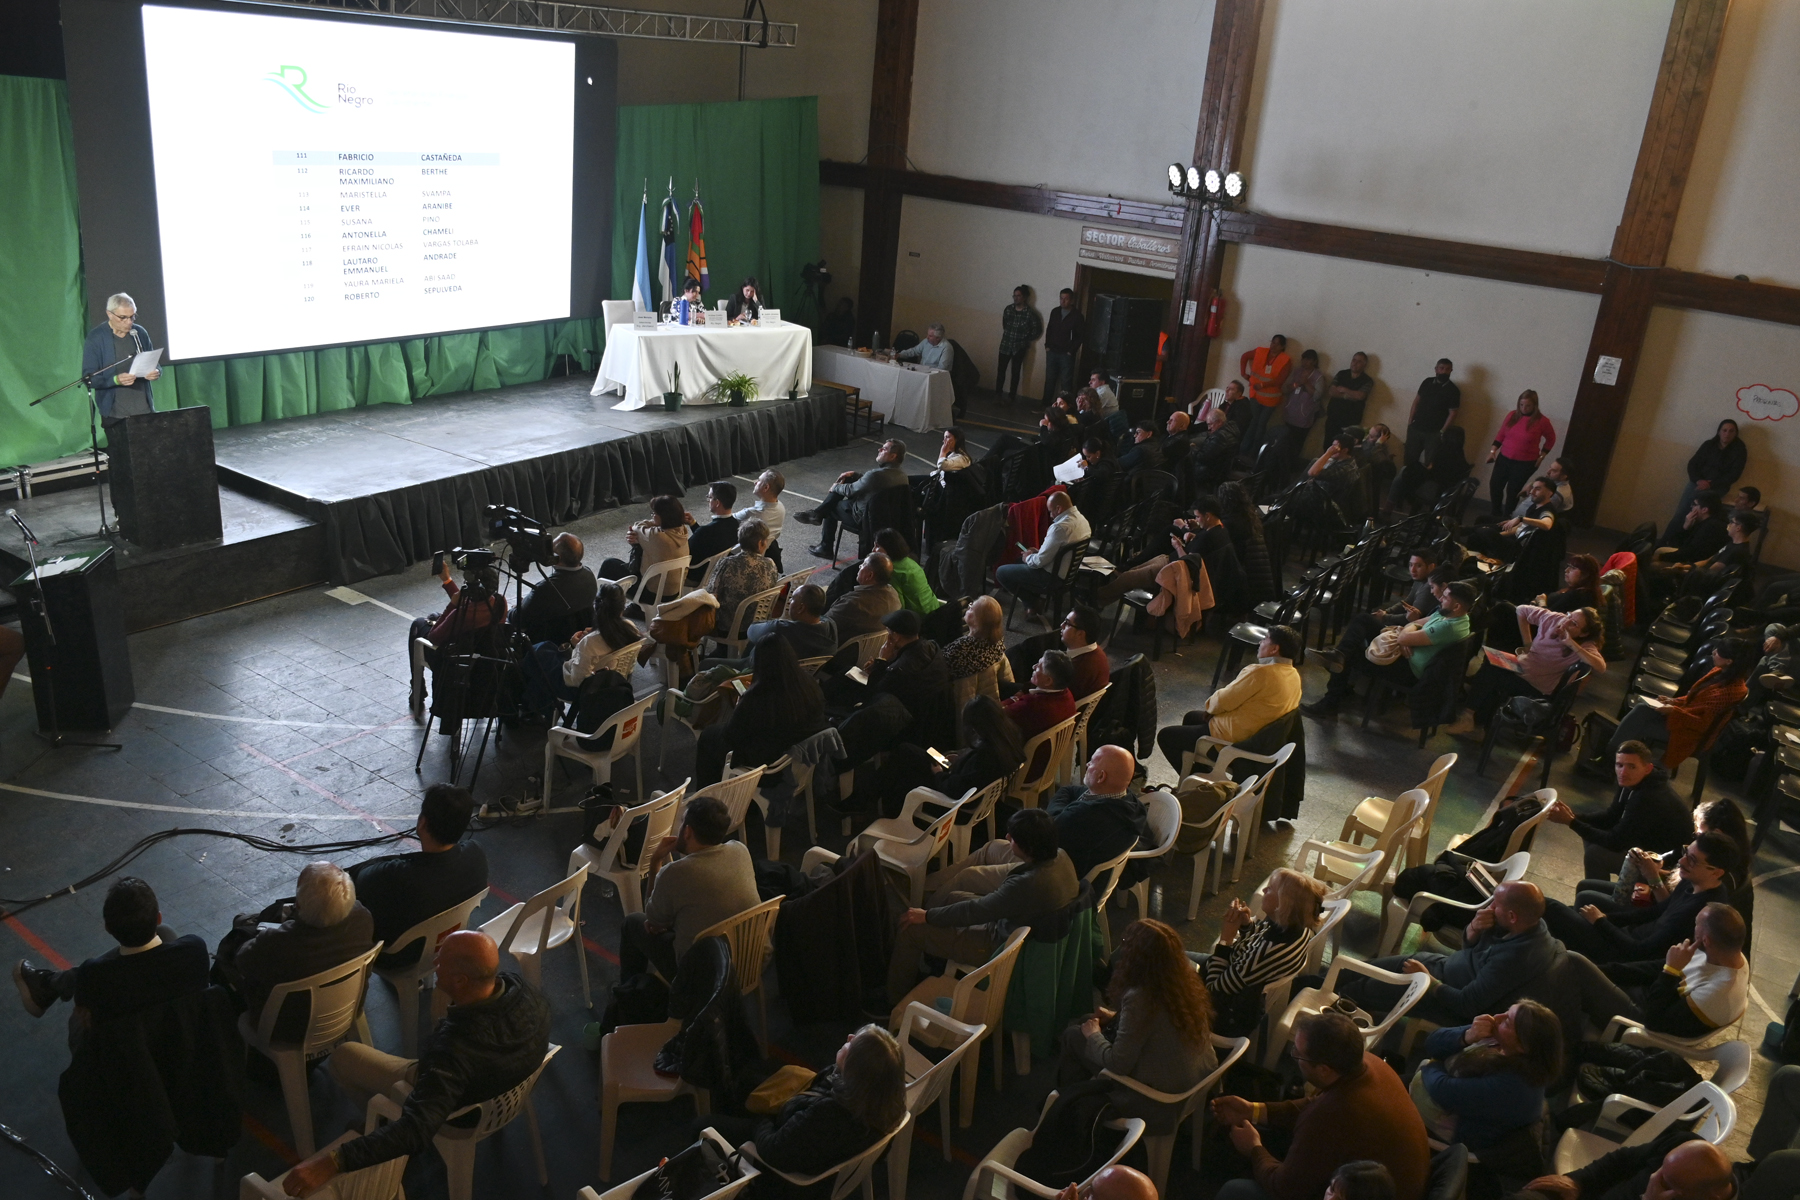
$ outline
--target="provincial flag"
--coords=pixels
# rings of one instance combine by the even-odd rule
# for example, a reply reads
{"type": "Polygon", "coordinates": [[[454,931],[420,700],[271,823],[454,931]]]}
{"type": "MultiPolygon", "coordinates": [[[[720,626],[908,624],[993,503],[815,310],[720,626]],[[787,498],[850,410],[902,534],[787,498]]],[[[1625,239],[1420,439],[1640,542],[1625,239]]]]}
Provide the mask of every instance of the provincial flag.
{"type": "Polygon", "coordinates": [[[689,220],[690,239],[686,259],[686,274],[699,281],[703,292],[710,290],[710,280],[707,265],[703,228],[703,216],[701,204],[697,196],[690,209],[689,220]]]}
{"type": "Polygon", "coordinates": [[[659,266],[659,278],[664,302],[672,302],[680,297],[679,279],[676,275],[677,260],[675,242],[679,227],[676,204],[671,194],[664,200],[661,223],[661,256],[659,266]]]}
{"type": "Polygon", "coordinates": [[[648,263],[647,226],[646,222],[647,194],[641,200],[637,247],[632,289],[632,299],[635,311],[651,311],[654,307],[648,263]]]}

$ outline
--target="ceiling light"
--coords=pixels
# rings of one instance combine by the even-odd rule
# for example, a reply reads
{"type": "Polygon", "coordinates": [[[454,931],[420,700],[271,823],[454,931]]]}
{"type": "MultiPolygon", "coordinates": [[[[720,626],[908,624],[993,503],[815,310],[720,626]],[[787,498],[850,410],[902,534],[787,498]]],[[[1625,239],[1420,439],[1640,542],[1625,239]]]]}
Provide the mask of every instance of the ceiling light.
{"type": "Polygon", "coordinates": [[[1209,168],[1204,174],[1204,186],[1207,194],[1217,196],[1221,188],[1221,178],[1218,170],[1209,168]]]}
{"type": "Polygon", "coordinates": [[[1182,189],[1184,178],[1184,170],[1180,163],[1172,163],[1168,169],[1169,188],[1179,194],[1182,189]]]}

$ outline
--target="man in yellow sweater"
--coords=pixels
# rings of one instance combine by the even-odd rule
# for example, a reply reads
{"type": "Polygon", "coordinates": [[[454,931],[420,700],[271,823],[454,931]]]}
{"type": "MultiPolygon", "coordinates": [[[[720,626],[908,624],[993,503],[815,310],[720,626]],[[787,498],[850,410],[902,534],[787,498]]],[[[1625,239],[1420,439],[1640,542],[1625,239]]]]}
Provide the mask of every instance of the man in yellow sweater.
{"type": "Polygon", "coordinates": [[[1257,661],[1244,667],[1230,683],[1210,695],[1204,710],[1188,711],[1181,724],[1159,730],[1157,741],[1169,763],[1180,771],[1183,754],[1192,751],[1202,736],[1211,736],[1233,744],[1244,742],[1272,722],[1298,708],[1302,690],[1298,666],[1305,650],[1299,634],[1290,626],[1272,626],[1259,646],[1257,661]]]}

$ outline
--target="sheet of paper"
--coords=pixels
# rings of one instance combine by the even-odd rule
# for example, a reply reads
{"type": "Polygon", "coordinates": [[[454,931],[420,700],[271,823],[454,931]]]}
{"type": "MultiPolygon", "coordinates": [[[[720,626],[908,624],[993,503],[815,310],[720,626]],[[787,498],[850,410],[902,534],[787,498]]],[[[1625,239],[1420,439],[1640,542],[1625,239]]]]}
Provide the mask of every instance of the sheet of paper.
{"type": "Polygon", "coordinates": [[[138,353],[130,365],[127,373],[137,376],[143,376],[156,369],[163,352],[161,348],[158,348],[138,353]]]}
{"type": "Polygon", "coordinates": [[[1053,475],[1055,480],[1060,483],[1069,484],[1082,480],[1085,475],[1085,466],[1079,453],[1078,453],[1066,461],[1056,465],[1053,469],[1053,475]]]}

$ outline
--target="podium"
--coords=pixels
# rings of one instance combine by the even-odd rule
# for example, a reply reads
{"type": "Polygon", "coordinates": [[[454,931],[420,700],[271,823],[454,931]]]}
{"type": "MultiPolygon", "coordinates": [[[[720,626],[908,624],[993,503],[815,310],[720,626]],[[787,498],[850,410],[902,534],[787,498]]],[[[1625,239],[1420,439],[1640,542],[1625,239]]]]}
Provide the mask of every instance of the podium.
{"type": "Polygon", "coordinates": [[[123,626],[122,603],[112,547],[82,547],[40,562],[36,578],[28,571],[9,585],[20,602],[20,620],[33,682],[32,689],[41,730],[109,730],[129,711],[136,696],[123,626]],[[50,629],[29,601],[40,588],[50,629]],[[52,718],[52,693],[56,709],[52,718]]]}
{"type": "Polygon", "coordinates": [[[145,550],[167,549],[222,538],[222,530],[210,409],[198,406],[135,415],[112,424],[108,430],[112,498],[123,537],[145,550]]]}

